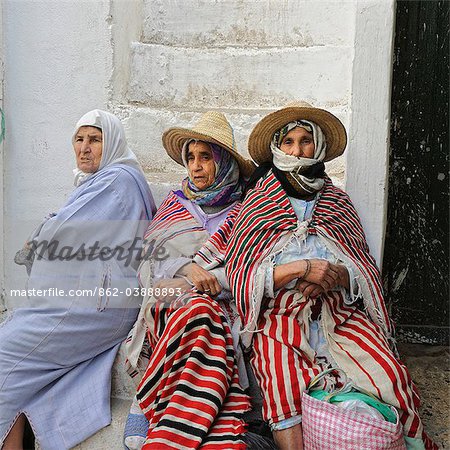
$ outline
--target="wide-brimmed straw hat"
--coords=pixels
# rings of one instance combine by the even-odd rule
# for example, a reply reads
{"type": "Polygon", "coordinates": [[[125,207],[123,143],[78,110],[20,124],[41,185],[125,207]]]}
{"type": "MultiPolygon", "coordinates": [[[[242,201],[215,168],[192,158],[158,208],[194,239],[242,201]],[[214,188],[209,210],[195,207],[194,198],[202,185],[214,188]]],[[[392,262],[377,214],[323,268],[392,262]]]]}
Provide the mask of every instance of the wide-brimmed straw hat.
{"type": "Polygon", "coordinates": [[[184,144],[187,140],[194,139],[219,145],[231,154],[236,160],[239,166],[241,174],[245,177],[249,177],[253,172],[255,168],[254,163],[238,154],[234,137],[233,130],[227,119],[222,113],[214,111],[210,111],[203,114],[199,120],[192,129],[174,127],[165,131],[162,136],[162,143],[168,154],[172,159],[181,165],[183,165],[181,152],[184,144]]]}
{"type": "Polygon", "coordinates": [[[344,126],[338,118],[328,111],[314,107],[308,103],[303,101],[298,101],[265,116],[254,128],[249,137],[248,146],[249,152],[254,161],[259,164],[273,160],[270,146],[274,133],[290,122],[303,119],[313,122],[321,128],[325,136],[327,147],[324,161],[329,161],[339,156],[344,152],[347,141],[347,135],[344,126]]]}

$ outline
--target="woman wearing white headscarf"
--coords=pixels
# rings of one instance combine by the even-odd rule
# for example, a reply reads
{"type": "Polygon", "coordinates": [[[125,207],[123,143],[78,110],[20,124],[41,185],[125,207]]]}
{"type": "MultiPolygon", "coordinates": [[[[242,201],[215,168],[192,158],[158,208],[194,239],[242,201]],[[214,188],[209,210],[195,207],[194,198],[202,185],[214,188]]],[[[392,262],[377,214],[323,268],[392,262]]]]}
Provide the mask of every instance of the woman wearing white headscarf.
{"type": "Polygon", "coordinates": [[[75,172],[75,189],[64,206],[55,214],[50,215],[38,228],[26,246],[26,252],[19,252],[15,262],[26,264],[29,275],[27,290],[29,307],[17,309],[0,327],[0,448],[21,450],[24,424],[28,420],[38,442],[43,450],[71,448],[111,422],[109,403],[111,368],[119,346],[136,319],[140,301],[137,291],[136,271],[143,234],[156,208],[147,183],[134,153],[128,148],[122,124],[118,118],[105,111],[93,110],[82,117],[75,127],[73,143],[77,164],[75,172]]]}

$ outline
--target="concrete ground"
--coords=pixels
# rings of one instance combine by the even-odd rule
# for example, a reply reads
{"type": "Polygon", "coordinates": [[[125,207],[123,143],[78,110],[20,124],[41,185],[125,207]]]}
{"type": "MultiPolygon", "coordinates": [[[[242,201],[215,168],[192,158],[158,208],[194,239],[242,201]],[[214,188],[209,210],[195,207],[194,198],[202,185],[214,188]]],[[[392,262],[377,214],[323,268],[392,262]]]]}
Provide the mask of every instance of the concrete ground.
{"type": "Polygon", "coordinates": [[[422,405],[420,410],[425,429],[431,438],[438,444],[439,448],[446,449],[450,449],[450,356],[449,347],[435,346],[420,344],[398,344],[399,351],[403,360],[409,369],[412,378],[421,393],[422,405]]]}

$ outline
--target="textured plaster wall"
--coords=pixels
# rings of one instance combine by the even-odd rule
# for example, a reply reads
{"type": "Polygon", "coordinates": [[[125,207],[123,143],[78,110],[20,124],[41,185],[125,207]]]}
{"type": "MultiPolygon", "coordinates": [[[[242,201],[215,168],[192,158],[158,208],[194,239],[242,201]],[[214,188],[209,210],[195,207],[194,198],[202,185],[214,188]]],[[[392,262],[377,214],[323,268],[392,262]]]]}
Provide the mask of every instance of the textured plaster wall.
{"type": "Polygon", "coordinates": [[[14,254],[33,227],[48,212],[58,208],[70,192],[73,161],[70,139],[73,125],[83,112],[95,107],[110,108],[124,120],[130,144],[141,160],[158,201],[183,178],[184,170],[167,157],[161,143],[161,132],[171,126],[191,126],[204,111],[213,108],[224,112],[234,127],[239,150],[246,154],[247,137],[254,124],[267,112],[296,99],[303,99],[334,112],[348,128],[350,140],[346,155],[328,164],[327,170],[337,184],[346,187],[358,207],[374,254],[380,261],[383,235],[384,194],[389,110],[390,42],[392,32],[394,0],[334,1],[297,0],[237,1],[164,0],[28,1],[5,0],[3,4],[4,59],[6,64],[4,87],[8,139],[4,147],[4,192],[5,276],[7,290],[25,283],[25,270],[11,264],[14,254]]]}
{"type": "MultiPolygon", "coordinates": [[[[5,308],[4,264],[4,220],[3,208],[4,202],[4,172],[3,167],[4,151],[2,131],[0,127],[0,198],[1,202],[0,219],[0,321],[5,308]]],[[[0,33],[0,114],[0,122],[3,114],[3,80],[4,76],[3,63],[4,59],[3,42],[3,33],[0,33]]],[[[2,3],[0,0],[0,30],[3,30],[2,9],[2,3]]]]}
{"type": "Polygon", "coordinates": [[[356,205],[366,232],[367,240],[372,253],[381,267],[386,223],[388,161],[390,122],[390,110],[394,25],[395,19],[395,0],[358,0],[356,6],[356,16],[354,58],[352,66],[351,107],[351,119],[349,131],[349,148],[346,154],[346,189],[356,205]]]}
{"type": "Polygon", "coordinates": [[[110,94],[111,105],[119,105],[128,103],[127,92],[129,84],[130,70],[130,61],[131,57],[130,48],[131,42],[138,41],[141,39],[143,26],[143,12],[144,0],[110,0],[110,13],[109,20],[111,24],[111,48],[113,52],[113,73],[109,88],[110,94]]]}
{"type": "MultiPolygon", "coordinates": [[[[73,127],[80,116],[87,111],[96,107],[107,107],[113,65],[110,23],[110,1],[94,1],[84,2],[48,0],[44,1],[27,1],[5,0],[3,4],[4,59],[5,63],[4,95],[4,108],[6,116],[7,139],[4,145],[4,213],[5,279],[7,291],[14,288],[23,288],[25,279],[25,269],[12,263],[15,252],[22,246],[26,237],[46,214],[59,208],[73,187],[71,171],[74,165],[71,137],[73,127]]],[[[7,299],[7,304],[19,305],[18,299],[7,299]]]]}
{"type": "MultiPolygon", "coordinates": [[[[226,0],[216,1],[178,0],[170,1],[144,1],[142,40],[132,43],[130,78],[128,93],[128,107],[122,110],[130,142],[138,154],[151,181],[157,183],[155,189],[157,197],[180,180],[184,171],[168,158],[161,144],[161,132],[169,126],[191,126],[207,109],[218,109],[226,114],[235,130],[238,147],[245,154],[248,135],[256,122],[266,113],[294,100],[303,99],[313,104],[330,109],[348,125],[350,118],[351,79],[354,40],[355,2],[296,0],[244,1],[226,0]]],[[[328,171],[339,185],[343,186],[345,165],[343,157],[328,165],[328,171]]]]}

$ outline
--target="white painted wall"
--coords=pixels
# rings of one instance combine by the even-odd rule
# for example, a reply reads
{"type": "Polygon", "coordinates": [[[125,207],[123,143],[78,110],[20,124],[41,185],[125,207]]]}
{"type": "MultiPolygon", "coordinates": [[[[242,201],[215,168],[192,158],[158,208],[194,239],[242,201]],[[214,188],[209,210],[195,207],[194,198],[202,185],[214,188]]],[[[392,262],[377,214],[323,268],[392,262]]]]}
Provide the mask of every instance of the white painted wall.
{"type": "MultiPolygon", "coordinates": [[[[169,126],[191,126],[203,112],[211,108],[220,110],[226,114],[234,128],[239,150],[246,153],[248,135],[257,121],[268,112],[296,99],[302,99],[331,110],[348,125],[350,118],[351,81],[355,22],[355,1],[280,0],[254,1],[221,0],[217,1],[181,0],[144,1],[142,39],[131,46],[131,67],[126,124],[130,140],[152,181],[167,180],[178,183],[184,170],[176,166],[167,156],[161,144],[161,133],[169,126]],[[160,176],[169,172],[171,176],[160,176]]],[[[343,187],[344,157],[329,164],[327,169],[338,183],[343,187]]]]}
{"type": "Polygon", "coordinates": [[[144,0],[110,0],[110,12],[109,21],[111,25],[111,45],[113,52],[113,72],[110,94],[111,105],[119,106],[127,103],[127,92],[129,84],[131,54],[130,49],[131,42],[140,40],[142,35],[143,23],[143,12],[144,0]]]}
{"type": "Polygon", "coordinates": [[[346,156],[346,189],[356,206],[365,230],[370,249],[380,266],[382,261],[387,211],[387,195],[388,157],[390,130],[390,107],[395,11],[395,0],[357,0],[354,55],[352,70],[351,107],[351,119],[349,131],[350,144],[346,156]]]}
{"type": "Polygon", "coordinates": [[[349,12],[353,9],[354,0],[208,0],[204,1],[194,0],[145,0],[144,17],[143,42],[182,47],[252,47],[259,48],[327,46],[348,45],[352,37],[352,29],[348,27],[349,12]],[[167,7],[170,2],[172,8],[167,7]]]}
{"type": "MultiPolygon", "coordinates": [[[[5,306],[4,266],[4,216],[3,212],[4,198],[4,183],[3,176],[4,172],[3,167],[4,152],[3,141],[1,134],[1,123],[0,126],[0,198],[1,202],[0,221],[0,321],[1,321],[5,306]]],[[[3,111],[3,80],[4,76],[3,63],[4,59],[3,38],[3,33],[0,31],[0,120],[1,122],[3,111]]],[[[2,2],[0,0],[0,30],[3,30],[2,2]]]]}
{"type": "Polygon", "coordinates": [[[110,23],[110,1],[95,1],[83,2],[50,0],[40,1],[4,0],[3,5],[3,25],[5,57],[4,105],[8,138],[4,146],[4,182],[6,187],[4,195],[5,257],[5,279],[7,290],[22,287],[25,279],[25,269],[12,263],[15,252],[22,246],[25,239],[45,214],[58,208],[72,189],[72,170],[74,163],[71,145],[71,136],[75,123],[82,114],[91,109],[106,107],[109,97],[113,64],[110,23]]]}
{"type": "Polygon", "coordinates": [[[96,0],[86,1],[64,0],[27,1],[3,0],[5,59],[5,99],[8,139],[4,149],[5,269],[6,285],[11,288],[24,282],[24,270],[11,263],[14,254],[33,227],[45,213],[58,208],[72,188],[71,180],[72,158],[70,140],[73,125],[80,115],[94,107],[110,108],[124,120],[130,144],[143,164],[158,199],[183,177],[183,170],[167,157],[161,145],[161,133],[170,126],[191,126],[201,113],[211,108],[223,110],[235,128],[238,147],[245,152],[249,132],[262,115],[295,99],[303,99],[334,112],[349,129],[350,142],[346,155],[328,164],[327,170],[339,185],[346,187],[358,207],[374,254],[380,261],[384,223],[384,199],[389,109],[389,82],[394,0],[257,0],[96,0]]]}

